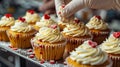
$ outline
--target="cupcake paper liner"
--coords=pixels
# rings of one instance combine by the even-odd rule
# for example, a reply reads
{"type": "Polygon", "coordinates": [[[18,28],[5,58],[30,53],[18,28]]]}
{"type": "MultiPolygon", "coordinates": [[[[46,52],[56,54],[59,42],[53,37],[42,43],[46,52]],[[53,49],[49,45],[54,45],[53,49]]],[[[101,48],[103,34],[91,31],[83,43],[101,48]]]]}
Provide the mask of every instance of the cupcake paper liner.
{"type": "Polygon", "coordinates": [[[120,67],[120,55],[118,56],[116,56],[109,54],[109,57],[112,59],[113,63],[113,67],[120,67]]]}
{"type": "Polygon", "coordinates": [[[28,33],[16,33],[9,30],[8,29],[7,34],[10,40],[11,46],[15,48],[27,48],[31,47],[31,43],[30,42],[31,38],[33,38],[35,33],[37,33],[35,31],[28,33]]]}
{"type": "Polygon", "coordinates": [[[57,60],[62,59],[65,47],[66,43],[66,41],[55,44],[46,43],[36,44],[31,38],[31,42],[36,58],[39,60],[44,60],[42,59],[47,60],[57,60]]]}
{"type": "Polygon", "coordinates": [[[65,37],[67,40],[66,48],[64,48],[68,51],[66,52],[70,52],[76,48],[80,45],[85,41],[88,40],[92,40],[92,36],[91,36],[87,38],[75,38],[65,37]]]}
{"type": "Polygon", "coordinates": [[[102,43],[102,42],[106,40],[106,37],[107,39],[110,33],[109,32],[105,32],[103,31],[101,32],[91,32],[91,33],[93,36],[93,41],[97,42],[98,44],[98,45],[102,43]]]}
{"type": "Polygon", "coordinates": [[[67,67],[112,67],[113,62],[112,61],[110,58],[103,64],[94,66],[88,65],[77,63],[69,58],[68,56],[66,59],[67,67]]]}
{"type": "Polygon", "coordinates": [[[0,30],[0,41],[4,41],[8,42],[9,40],[9,39],[6,33],[6,30],[0,30]]]}

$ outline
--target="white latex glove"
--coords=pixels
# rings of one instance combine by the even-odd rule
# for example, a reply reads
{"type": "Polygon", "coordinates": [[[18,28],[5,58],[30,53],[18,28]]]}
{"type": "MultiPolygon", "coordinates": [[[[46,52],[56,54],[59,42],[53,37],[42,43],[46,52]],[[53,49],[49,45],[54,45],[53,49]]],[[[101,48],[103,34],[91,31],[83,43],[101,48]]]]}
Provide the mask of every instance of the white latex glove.
{"type": "Polygon", "coordinates": [[[55,0],[55,5],[57,14],[59,17],[58,11],[59,13],[59,7],[64,4],[64,5],[68,4],[71,0],[55,0]]]}
{"type": "MultiPolygon", "coordinates": [[[[120,0],[72,0],[71,2],[67,4],[63,10],[63,11],[62,15],[66,17],[69,17],[75,13],[79,10],[83,8],[88,7],[94,9],[115,9],[120,10],[120,0]]],[[[64,0],[57,0],[55,1],[56,3],[56,8],[58,8],[58,5],[62,5],[57,3],[59,2],[58,1],[62,2],[64,0]]]]}

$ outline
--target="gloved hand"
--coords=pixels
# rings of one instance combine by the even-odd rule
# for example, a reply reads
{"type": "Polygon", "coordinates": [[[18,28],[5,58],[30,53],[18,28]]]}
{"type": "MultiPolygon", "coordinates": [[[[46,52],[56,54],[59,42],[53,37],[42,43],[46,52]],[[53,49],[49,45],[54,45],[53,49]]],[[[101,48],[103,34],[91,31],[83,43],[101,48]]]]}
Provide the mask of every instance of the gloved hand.
{"type": "MultiPolygon", "coordinates": [[[[67,4],[63,10],[62,16],[63,15],[65,17],[69,17],[79,10],[83,8],[88,7],[94,9],[116,9],[120,10],[120,0],[72,0],[71,2],[67,4]]],[[[57,4],[58,2],[56,1],[64,1],[62,0],[55,0],[56,4],[56,8],[59,8],[57,7],[61,4],[57,4]]]]}
{"type": "Polygon", "coordinates": [[[55,4],[57,15],[60,15],[58,14],[59,10],[59,7],[63,5],[64,3],[64,5],[68,4],[71,0],[55,0],[55,4]]]}

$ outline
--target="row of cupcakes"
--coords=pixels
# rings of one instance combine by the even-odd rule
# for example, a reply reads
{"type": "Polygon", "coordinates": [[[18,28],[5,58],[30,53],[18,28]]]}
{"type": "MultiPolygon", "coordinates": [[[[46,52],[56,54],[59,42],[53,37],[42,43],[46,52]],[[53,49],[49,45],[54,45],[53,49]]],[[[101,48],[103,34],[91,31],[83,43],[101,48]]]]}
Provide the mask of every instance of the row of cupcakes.
{"type": "MultiPolygon", "coordinates": [[[[12,26],[17,22],[19,22],[19,18],[18,20],[15,20],[13,16],[11,15],[13,14],[5,14],[2,18],[1,16],[0,25],[0,33],[1,37],[0,35],[0,41],[9,41],[9,40],[6,33],[7,30],[10,29],[11,25],[12,26]]],[[[33,10],[28,10],[25,15],[25,17],[24,15],[25,20],[20,20],[23,21],[24,23],[24,21],[30,25],[32,25],[39,21],[40,21],[40,16],[33,10]]]]}
{"type": "MultiPolygon", "coordinates": [[[[31,47],[31,44],[32,44],[33,49],[35,53],[36,58],[39,60],[58,60],[62,58],[63,56],[64,50],[70,52],[80,45],[83,44],[84,41],[92,39],[91,31],[90,32],[89,27],[86,27],[82,22],[77,19],[73,20],[69,23],[66,26],[62,32],[61,32],[59,27],[56,22],[54,23],[53,21],[50,17],[49,15],[44,15],[41,21],[43,21],[35,23],[39,26],[39,24],[40,23],[41,26],[43,23],[43,26],[38,27],[35,31],[34,26],[36,27],[36,25],[33,25],[32,26],[27,23],[24,18],[19,18],[18,21],[16,21],[14,25],[10,27],[10,28],[7,32],[7,34],[10,40],[12,47],[19,48],[26,48],[31,47]],[[38,30],[38,32],[36,35],[36,31],[37,30],[38,30]],[[49,24],[49,23],[53,22],[52,24],[49,24]],[[44,26],[44,23],[46,25],[48,26],[45,26],[44,26]],[[45,22],[46,20],[46,24],[45,22]],[[31,39],[31,43],[30,42],[31,39]],[[67,42],[67,46],[66,44],[67,42]],[[48,22],[48,25],[47,24],[48,22]]],[[[99,23],[102,29],[105,23],[101,22],[90,22],[93,23],[91,26],[96,25],[96,27],[100,28],[99,27],[99,25],[99,23]]],[[[100,29],[100,31],[101,32],[102,30],[102,33],[100,33],[99,34],[97,30],[97,35],[99,35],[100,38],[104,33],[105,35],[107,30],[108,31],[108,29],[107,27],[105,31],[100,29]]],[[[93,20],[91,21],[95,20],[100,21],[98,16],[95,16],[93,20]]],[[[114,36],[117,36],[115,37],[119,38],[119,34],[116,35],[116,32],[114,36]]],[[[101,55],[102,54],[98,54],[97,56],[101,55]]],[[[93,30],[94,30],[94,28],[90,29],[93,30]]],[[[94,47],[94,44],[91,45],[94,47]]],[[[108,35],[109,32],[107,32],[108,35]]],[[[87,53],[89,53],[88,51],[87,53]]]]}
{"type": "Polygon", "coordinates": [[[67,57],[66,60],[68,67],[120,67],[120,32],[114,32],[100,45],[97,44],[97,43],[90,40],[85,41],[85,42],[76,48],[71,53],[70,51],[70,56],[67,57]]]}

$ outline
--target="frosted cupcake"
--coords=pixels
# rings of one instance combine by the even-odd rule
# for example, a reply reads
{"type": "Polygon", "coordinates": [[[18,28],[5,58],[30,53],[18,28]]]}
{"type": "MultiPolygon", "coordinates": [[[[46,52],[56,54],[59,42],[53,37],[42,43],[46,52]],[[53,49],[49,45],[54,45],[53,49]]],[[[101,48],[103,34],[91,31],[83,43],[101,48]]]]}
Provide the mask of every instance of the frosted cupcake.
{"type": "Polygon", "coordinates": [[[10,26],[14,25],[15,21],[13,16],[10,14],[6,14],[1,18],[0,23],[0,41],[9,41],[9,39],[6,33],[7,30],[10,29],[10,26]]]}
{"type": "Polygon", "coordinates": [[[96,43],[100,44],[109,36],[110,30],[108,27],[108,24],[103,21],[103,18],[102,20],[100,16],[95,16],[93,17],[92,17],[88,23],[86,25],[90,30],[93,35],[93,41],[98,42],[96,43]]]}
{"type": "Polygon", "coordinates": [[[110,57],[113,61],[113,67],[120,67],[120,32],[114,32],[114,33],[110,35],[108,39],[105,40],[107,41],[104,41],[101,45],[102,50],[108,53],[110,57]]]}
{"type": "Polygon", "coordinates": [[[25,13],[27,14],[23,17],[25,18],[27,23],[31,25],[35,25],[36,22],[40,21],[40,16],[33,10],[29,10],[25,13]]]}
{"type": "Polygon", "coordinates": [[[36,24],[34,26],[35,29],[39,31],[40,28],[43,27],[49,26],[53,24],[57,24],[49,15],[45,14],[41,19],[40,22],[36,22],[36,24]]]}
{"type": "Polygon", "coordinates": [[[110,58],[108,58],[108,54],[102,51],[97,45],[97,43],[90,40],[86,41],[77,48],[75,49],[76,50],[71,52],[69,58],[68,56],[66,60],[68,67],[112,67],[112,62],[110,58]]]}
{"type": "Polygon", "coordinates": [[[69,52],[73,50],[85,41],[93,38],[92,37],[92,36],[89,29],[84,25],[85,24],[80,21],[72,21],[71,23],[67,24],[63,31],[62,32],[63,36],[67,39],[66,51],[69,52]]]}
{"type": "Polygon", "coordinates": [[[33,37],[36,32],[32,27],[33,26],[28,25],[25,21],[25,19],[20,17],[18,20],[20,21],[18,22],[17,22],[12,26],[11,27],[7,32],[7,34],[10,40],[11,46],[15,48],[27,48],[31,47],[30,39],[33,37]]]}
{"type": "Polygon", "coordinates": [[[33,49],[35,53],[36,58],[39,60],[44,60],[42,59],[47,60],[58,60],[62,58],[63,56],[64,51],[66,43],[66,40],[65,39],[60,32],[59,27],[56,25],[52,25],[48,27],[44,27],[40,28],[40,30],[39,31],[31,41],[33,48],[33,49]]]}

